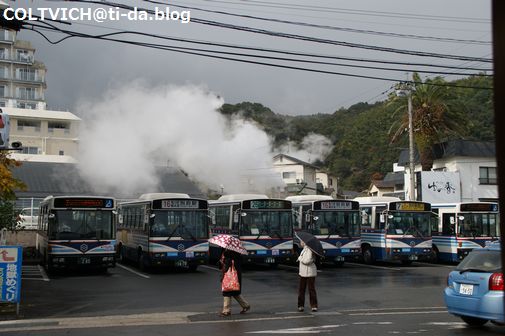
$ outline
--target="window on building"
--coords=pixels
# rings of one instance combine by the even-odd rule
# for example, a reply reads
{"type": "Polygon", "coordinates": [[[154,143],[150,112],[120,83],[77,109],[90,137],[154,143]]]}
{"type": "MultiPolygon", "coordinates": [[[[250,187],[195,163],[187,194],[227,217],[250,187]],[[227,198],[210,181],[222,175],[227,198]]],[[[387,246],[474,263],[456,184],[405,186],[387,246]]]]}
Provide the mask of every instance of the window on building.
{"type": "Polygon", "coordinates": [[[0,59],[7,59],[7,52],[5,48],[0,48],[0,59]]]}
{"type": "Polygon", "coordinates": [[[0,97],[6,97],[6,86],[2,85],[0,85],[0,97]]]}
{"type": "Polygon", "coordinates": [[[17,123],[18,129],[19,130],[23,130],[25,126],[26,127],[31,127],[36,129],[34,130],[40,132],[41,122],[41,121],[26,119],[18,119],[17,123]]]}
{"type": "Polygon", "coordinates": [[[59,153],[60,156],[63,156],[64,155],[64,151],[62,150],[60,150],[59,153]]]}
{"type": "Polygon", "coordinates": [[[27,154],[38,154],[38,147],[31,147],[27,146],[29,147],[23,147],[22,153],[27,154]]]}
{"type": "Polygon", "coordinates": [[[36,73],[35,69],[29,69],[19,68],[21,69],[16,69],[16,78],[20,80],[31,81],[35,81],[36,77],[36,73]]]}
{"type": "Polygon", "coordinates": [[[31,62],[31,58],[30,54],[28,50],[27,50],[20,49],[16,50],[16,58],[18,61],[31,62]]]}
{"type": "Polygon", "coordinates": [[[50,132],[54,132],[54,129],[60,129],[65,130],[65,133],[69,133],[68,132],[70,128],[70,124],[66,122],[58,121],[54,121],[52,122],[48,122],[48,131],[50,132]]]}
{"type": "Polygon", "coordinates": [[[35,103],[21,102],[17,102],[16,106],[17,108],[32,109],[36,109],[36,105],[35,103]]]}
{"type": "Polygon", "coordinates": [[[296,172],[283,172],[282,174],[282,178],[285,179],[291,179],[296,178],[296,172]]]}
{"type": "Polygon", "coordinates": [[[479,180],[480,184],[485,184],[496,185],[497,183],[497,178],[496,167],[480,167],[479,169],[480,173],[479,180]]]}
{"type": "Polygon", "coordinates": [[[0,66],[0,78],[7,79],[8,79],[7,72],[7,68],[3,66],[0,66]]]}
{"type": "Polygon", "coordinates": [[[31,87],[20,87],[18,88],[17,89],[17,98],[24,99],[36,100],[36,89],[31,87]]]}
{"type": "Polygon", "coordinates": [[[0,101],[0,107],[6,107],[6,101],[0,101]]]}

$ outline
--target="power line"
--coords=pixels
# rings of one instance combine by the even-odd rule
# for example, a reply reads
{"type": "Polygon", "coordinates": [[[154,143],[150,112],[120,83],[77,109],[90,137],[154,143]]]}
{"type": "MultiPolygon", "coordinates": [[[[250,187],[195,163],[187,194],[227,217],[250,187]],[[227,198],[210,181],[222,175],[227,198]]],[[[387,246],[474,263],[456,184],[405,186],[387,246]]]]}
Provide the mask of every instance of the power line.
{"type": "MultiPolygon", "coordinates": [[[[440,37],[416,35],[410,34],[404,34],[371,30],[367,30],[344,27],[314,24],[310,23],[285,20],[247,15],[206,9],[195,7],[180,5],[174,3],[170,3],[170,6],[192,10],[196,10],[204,12],[218,14],[257,20],[301,26],[308,27],[325,29],[356,33],[378,35],[380,36],[395,37],[424,40],[443,42],[474,44],[490,45],[491,41],[485,41],[440,37]]],[[[159,1],[147,0],[142,1],[155,4],[168,4],[159,1]]]]}
{"type": "MultiPolygon", "coordinates": [[[[116,35],[119,33],[114,33],[97,35],[93,35],[69,31],[68,31],[59,28],[53,29],[68,35],[67,36],[55,42],[52,41],[39,31],[35,29],[31,29],[40,34],[49,42],[53,44],[59,43],[69,38],[74,37],[89,38],[135,45],[187,54],[219,59],[239,62],[287,69],[334,75],[338,75],[350,77],[372,79],[398,82],[403,81],[398,79],[384,77],[356,74],[339,72],[294,66],[289,65],[263,62],[249,60],[217,55],[210,55],[205,53],[185,50],[181,50],[180,48],[163,45],[141,42],[130,41],[112,38],[108,37],[116,35]]],[[[488,87],[478,87],[445,83],[418,83],[411,81],[408,83],[417,84],[427,84],[437,86],[453,87],[479,89],[492,89],[488,87]]],[[[39,27],[47,29],[49,28],[31,23],[32,27],[39,27]]],[[[145,33],[139,33],[145,35],[150,35],[145,33]]]]}
{"type": "MultiPolygon", "coordinates": [[[[301,35],[277,32],[263,29],[256,28],[223,23],[216,21],[192,18],[191,22],[222,28],[235,30],[277,37],[300,40],[304,41],[324,44],[337,45],[346,47],[364,49],[376,51],[380,51],[405,55],[411,55],[425,57],[431,57],[467,61],[487,62],[492,63],[491,59],[480,58],[464,56],[443,54],[392,48],[361,44],[334,40],[324,39],[301,35]]],[[[82,0],[68,0],[74,2],[88,3],[104,5],[121,8],[129,10],[133,10],[133,7],[121,4],[104,1],[82,0]]],[[[150,14],[154,14],[153,10],[136,8],[139,10],[143,10],[150,14]]]]}

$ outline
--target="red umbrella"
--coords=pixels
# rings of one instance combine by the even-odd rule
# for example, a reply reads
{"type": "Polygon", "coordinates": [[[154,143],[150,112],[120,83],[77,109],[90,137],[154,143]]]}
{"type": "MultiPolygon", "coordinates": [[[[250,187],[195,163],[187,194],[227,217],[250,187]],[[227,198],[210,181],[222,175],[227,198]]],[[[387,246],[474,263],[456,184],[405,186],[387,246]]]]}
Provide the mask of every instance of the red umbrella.
{"type": "Polygon", "coordinates": [[[243,246],[241,241],[237,238],[230,235],[224,234],[220,234],[218,235],[213,237],[209,239],[209,243],[214,244],[221,247],[238,253],[248,255],[247,251],[243,246]]]}

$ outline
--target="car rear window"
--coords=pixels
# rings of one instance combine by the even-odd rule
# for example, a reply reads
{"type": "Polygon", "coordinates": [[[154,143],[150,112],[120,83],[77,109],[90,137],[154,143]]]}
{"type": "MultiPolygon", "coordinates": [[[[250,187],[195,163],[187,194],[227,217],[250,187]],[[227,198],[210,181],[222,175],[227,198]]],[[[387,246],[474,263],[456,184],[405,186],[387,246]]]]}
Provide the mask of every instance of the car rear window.
{"type": "Polygon", "coordinates": [[[500,251],[494,250],[493,251],[487,250],[476,250],[478,251],[473,251],[460,262],[456,269],[457,271],[472,270],[488,272],[493,272],[498,271],[502,268],[500,251]]]}

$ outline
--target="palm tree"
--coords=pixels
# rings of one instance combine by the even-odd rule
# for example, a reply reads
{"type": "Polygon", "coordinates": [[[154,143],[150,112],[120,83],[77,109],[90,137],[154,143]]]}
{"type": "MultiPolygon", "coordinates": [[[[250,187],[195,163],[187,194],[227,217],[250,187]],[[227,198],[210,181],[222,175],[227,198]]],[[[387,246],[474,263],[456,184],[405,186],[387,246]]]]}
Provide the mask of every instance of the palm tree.
{"type": "MultiPolygon", "coordinates": [[[[427,80],[423,83],[419,75],[414,73],[413,78],[414,84],[411,92],[412,98],[412,115],[414,135],[414,141],[418,151],[421,165],[423,171],[430,170],[433,164],[433,154],[432,149],[434,144],[451,135],[459,135],[463,133],[467,126],[467,122],[460,110],[454,106],[448,106],[447,101],[450,88],[433,84],[443,84],[444,80],[439,77],[432,80],[427,80]]],[[[392,134],[391,143],[397,142],[408,130],[407,97],[393,98],[393,102],[400,100],[401,104],[393,113],[394,122],[389,130],[389,134],[392,134]],[[398,113],[402,113],[401,117],[395,118],[398,113]]]]}

